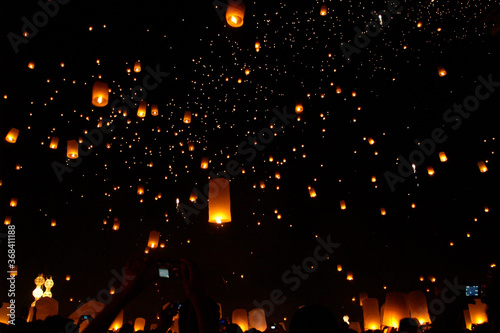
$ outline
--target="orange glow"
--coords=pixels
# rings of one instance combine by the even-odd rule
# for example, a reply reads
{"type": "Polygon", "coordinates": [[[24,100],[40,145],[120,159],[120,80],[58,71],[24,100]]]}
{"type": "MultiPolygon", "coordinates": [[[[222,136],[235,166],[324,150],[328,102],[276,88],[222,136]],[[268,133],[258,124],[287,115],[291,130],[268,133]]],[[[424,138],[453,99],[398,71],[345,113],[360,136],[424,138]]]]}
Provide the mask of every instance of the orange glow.
{"type": "Polygon", "coordinates": [[[315,198],[317,195],[314,189],[315,188],[309,187],[308,190],[309,190],[309,194],[311,198],[315,198]]]}
{"type": "Polygon", "coordinates": [[[447,75],[447,71],[445,70],[443,66],[438,66],[438,73],[440,77],[443,77],[447,75]]]}
{"type": "Polygon", "coordinates": [[[303,111],[303,105],[301,103],[297,103],[295,107],[295,111],[297,114],[301,114],[303,111]]]}
{"type": "Polygon", "coordinates": [[[152,249],[158,247],[160,235],[160,232],[153,230],[149,233],[148,247],[152,249]]]}
{"type": "Polygon", "coordinates": [[[345,200],[341,200],[340,202],[340,206],[342,210],[345,210],[346,209],[346,205],[345,200]]]}
{"type": "Polygon", "coordinates": [[[209,161],[208,157],[203,157],[201,163],[201,168],[203,169],[207,169],[208,167],[209,161]]]}
{"type": "Polygon", "coordinates": [[[144,187],[143,185],[139,185],[137,189],[137,194],[139,195],[143,195],[144,193],[144,187]]]}
{"type": "Polygon", "coordinates": [[[441,162],[445,162],[447,161],[447,157],[445,153],[444,152],[440,152],[439,154],[440,160],[441,162]]]}
{"type": "Polygon", "coordinates": [[[322,5],[320,11],[320,15],[322,16],[326,16],[327,14],[327,7],[326,5],[322,5]]]}
{"type": "Polygon", "coordinates": [[[488,171],[488,168],[487,168],[485,163],[482,161],[478,162],[477,164],[479,168],[481,173],[484,173],[488,171]]]}
{"type": "Polygon", "coordinates": [[[431,177],[432,176],[436,173],[435,172],[432,166],[430,166],[428,167],[427,168],[428,173],[431,177]]]}
{"type": "Polygon", "coordinates": [[[70,159],[77,159],[79,155],[78,156],[79,149],[78,142],[75,140],[68,140],[67,143],[67,157],[70,159]]]}
{"type": "Polygon", "coordinates": [[[139,61],[136,61],[134,65],[134,72],[139,73],[137,72],[141,72],[141,65],[139,61]]]}
{"type": "Polygon", "coordinates": [[[223,223],[231,222],[231,213],[230,190],[230,185],[228,180],[224,178],[217,178],[209,181],[209,205],[208,209],[209,213],[209,218],[208,222],[220,224],[223,223]]]}
{"type": "Polygon", "coordinates": [[[238,1],[232,1],[230,0],[227,7],[226,12],[226,20],[229,26],[236,28],[237,28],[242,26],[244,22],[245,8],[244,2],[240,0],[238,1]]]}
{"type": "Polygon", "coordinates": [[[189,124],[191,121],[191,112],[189,111],[185,111],[184,113],[183,122],[187,124],[189,124]]]}
{"type": "Polygon", "coordinates": [[[109,96],[109,91],[108,84],[102,82],[96,81],[93,86],[92,95],[92,104],[97,107],[103,107],[107,105],[108,104],[109,96]]]}
{"type": "Polygon", "coordinates": [[[15,128],[12,128],[8,133],[5,139],[7,142],[14,143],[16,142],[19,134],[19,130],[15,128]]]}
{"type": "Polygon", "coordinates": [[[147,105],[146,101],[141,101],[139,104],[138,110],[137,111],[137,115],[138,117],[143,118],[146,116],[146,111],[147,105]]]}
{"type": "Polygon", "coordinates": [[[159,112],[158,109],[158,105],[153,104],[152,106],[151,104],[151,115],[154,116],[158,116],[159,112]]]}

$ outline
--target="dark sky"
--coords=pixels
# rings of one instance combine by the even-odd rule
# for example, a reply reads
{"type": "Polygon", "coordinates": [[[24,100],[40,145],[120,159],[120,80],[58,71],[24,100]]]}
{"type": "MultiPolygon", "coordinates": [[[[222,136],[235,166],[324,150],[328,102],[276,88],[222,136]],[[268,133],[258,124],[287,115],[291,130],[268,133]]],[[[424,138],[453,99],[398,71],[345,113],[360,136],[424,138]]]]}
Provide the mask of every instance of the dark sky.
{"type": "MultiPolygon", "coordinates": [[[[63,5],[14,52],[8,33],[21,34],[24,16],[30,23],[42,7],[33,1],[12,2],[1,12],[0,133],[4,138],[12,127],[20,130],[17,143],[0,142],[0,218],[10,217],[16,227],[17,301],[18,307],[32,303],[33,280],[39,273],[54,276],[53,294],[63,315],[70,315],[82,301],[95,297],[132,254],[144,252],[150,230],[158,230],[167,246],[149,253],[169,260],[184,257],[196,260],[202,268],[210,295],[221,304],[227,318],[235,308],[253,309],[252,301],[268,299],[272,290],[281,289],[287,299],[268,320],[281,322],[301,305],[321,301],[341,315],[356,317],[360,309],[350,300],[364,291],[383,302],[386,291],[434,290],[428,276],[439,282],[457,277],[465,284],[481,284],[492,263],[498,263],[498,119],[499,91],[492,92],[467,119],[445,121],[447,110],[475,93],[480,76],[500,82],[499,64],[500,43],[481,20],[497,6],[494,1],[414,1],[402,3],[401,13],[392,15],[391,22],[348,62],[343,55],[340,43],[354,44],[355,30],[375,19],[369,12],[387,9],[386,1],[326,1],[328,15],[320,16],[321,2],[247,1],[244,27],[230,28],[210,1],[72,1],[63,5]],[[208,223],[208,210],[204,209],[187,224],[176,206],[176,199],[188,206],[191,190],[206,186],[210,172],[222,171],[230,160],[234,160],[246,170],[230,179],[232,222],[222,227],[208,223]],[[146,102],[159,105],[159,117],[138,118],[134,107],[123,120],[119,108],[112,109],[110,104],[142,84],[148,68],[170,73],[154,90],[147,91],[146,102]],[[275,109],[293,114],[298,101],[305,109],[299,120],[294,119],[249,161],[237,146],[269,125],[275,109]],[[104,133],[102,141],[58,180],[52,165],[74,165],[66,159],[66,141],[85,137],[103,118],[112,119],[113,133],[104,133]],[[316,236],[342,244],[293,292],[281,275],[313,254],[317,244],[316,236]],[[431,138],[433,130],[440,129],[447,135],[409,176],[392,190],[385,178],[386,172],[398,173],[398,165],[418,149],[416,142],[431,138]],[[92,85],[98,80],[108,83],[111,91],[109,105],[100,109],[91,104],[92,85]],[[139,59],[142,65],[141,73],[126,72],[139,59]],[[48,149],[51,137],[60,138],[58,150],[48,149]],[[210,157],[209,170],[199,168],[202,157],[210,157]],[[185,111],[192,111],[191,124],[181,122],[185,111]],[[114,216],[122,222],[118,231],[111,230],[114,216]],[[484,160],[489,170],[482,174],[476,164],[484,160]],[[307,186],[313,186],[318,197],[310,198],[307,186]],[[437,67],[444,66],[448,75],[439,77],[437,67]],[[137,196],[137,185],[145,186],[145,195],[137,196]],[[445,152],[449,161],[440,163],[439,152],[445,152]],[[18,198],[18,207],[8,207],[12,197],[18,198]],[[187,150],[187,141],[196,143],[193,153],[187,150]],[[346,281],[346,271],[353,271],[354,281],[346,281]],[[253,44],[259,39],[262,47],[257,53],[253,44]],[[347,210],[340,210],[340,200],[346,201],[347,210]],[[426,169],[431,165],[436,173],[431,177],[426,169]],[[278,170],[282,179],[273,177],[278,170]]],[[[184,298],[180,281],[161,281],[156,288],[150,288],[126,309],[125,319],[150,318],[165,302],[184,298]]],[[[8,251],[2,239],[2,264],[8,251]]],[[[3,291],[0,298],[5,303],[9,298],[3,291]]]]}

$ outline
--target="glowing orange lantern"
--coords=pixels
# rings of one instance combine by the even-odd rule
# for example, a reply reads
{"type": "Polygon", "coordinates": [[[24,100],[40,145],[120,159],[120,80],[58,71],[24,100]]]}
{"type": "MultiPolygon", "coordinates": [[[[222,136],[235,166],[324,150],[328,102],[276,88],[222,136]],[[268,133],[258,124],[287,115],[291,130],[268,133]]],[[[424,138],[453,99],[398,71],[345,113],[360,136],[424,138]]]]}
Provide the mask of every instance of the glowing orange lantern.
{"type": "Polygon", "coordinates": [[[242,0],[229,0],[228,5],[226,11],[226,19],[229,26],[236,28],[241,27],[243,24],[244,17],[245,11],[245,5],[242,0]]]}
{"type": "Polygon", "coordinates": [[[108,329],[109,330],[116,332],[117,331],[123,326],[123,315],[124,311],[122,310],[121,310],[108,329]]]}
{"type": "Polygon", "coordinates": [[[303,111],[303,105],[301,103],[297,103],[295,107],[295,111],[297,114],[301,114],[303,111]]]}
{"type": "Polygon", "coordinates": [[[317,195],[314,189],[315,188],[313,188],[309,186],[308,188],[309,194],[311,198],[315,198],[317,195]]]}
{"type": "Polygon", "coordinates": [[[34,69],[35,67],[35,62],[30,62],[29,61],[28,66],[30,69],[34,69]]]}
{"type": "Polygon", "coordinates": [[[423,25],[423,24],[420,20],[417,24],[417,28],[421,28],[423,25]]]}
{"type": "Polygon", "coordinates": [[[139,104],[138,110],[137,112],[137,116],[143,118],[147,115],[146,114],[147,105],[146,101],[141,101],[139,104]]]}
{"type": "Polygon", "coordinates": [[[79,155],[78,156],[79,145],[78,147],[78,142],[75,140],[68,140],[67,143],[67,157],[70,159],[77,159],[79,155]]]}
{"type": "Polygon", "coordinates": [[[231,222],[230,197],[230,189],[228,180],[224,178],[217,178],[209,181],[209,223],[217,223],[219,224],[224,223],[231,222]]]}
{"type": "Polygon", "coordinates": [[[413,291],[408,294],[406,298],[412,318],[416,318],[419,321],[420,325],[431,322],[428,310],[427,301],[425,296],[422,292],[417,290],[418,291],[413,291]]]}
{"type": "Polygon", "coordinates": [[[136,318],[135,322],[134,323],[134,332],[139,331],[144,331],[145,326],[146,322],[147,321],[143,318],[136,318]]]}
{"type": "Polygon", "coordinates": [[[472,330],[472,324],[470,316],[470,313],[468,309],[463,311],[464,315],[465,323],[467,325],[465,325],[467,329],[472,330]]]}
{"type": "Polygon", "coordinates": [[[261,45],[259,41],[256,41],[255,44],[255,48],[256,52],[259,52],[261,47],[261,45]]]}
{"type": "Polygon", "coordinates": [[[109,90],[108,85],[109,84],[98,81],[96,81],[93,86],[92,97],[92,104],[97,107],[103,107],[107,105],[108,104],[109,96],[109,90]]]}
{"type": "Polygon", "coordinates": [[[429,175],[432,176],[436,173],[435,172],[432,166],[428,166],[427,169],[429,175]]]}
{"type": "Polygon", "coordinates": [[[342,271],[342,267],[339,263],[339,265],[337,265],[337,271],[340,271],[338,272],[342,271]]]}
{"type": "Polygon", "coordinates": [[[237,324],[241,329],[244,332],[248,330],[248,318],[247,311],[244,309],[237,309],[233,311],[232,316],[232,323],[237,324]]]}
{"type": "Polygon", "coordinates": [[[346,278],[348,281],[352,281],[353,279],[353,272],[349,271],[348,270],[346,278]]]}
{"type": "Polygon", "coordinates": [[[159,112],[158,109],[158,105],[153,104],[152,106],[151,104],[151,115],[154,116],[158,116],[159,112]]]}
{"type": "Polygon", "coordinates": [[[370,145],[374,145],[375,143],[374,139],[370,138],[368,138],[368,142],[370,145]]]}
{"type": "Polygon", "coordinates": [[[342,91],[340,86],[337,86],[336,88],[336,92],[337,94],[341,94],[342,91]]]}
{"type": "Polygon", "coordinates": [[[203,157],[201,163],[201,168],[203,169],[207,169],[208,167],[209,161],[208,157],[203,157]]]}
{"type": "Polygon", "coordinates": [[[483,161],[478,162],[477,164],[479,168],[481,173],[484,173],[488,171],[488,169],[486,165],[483,161]]]}
{"type": "Polygon", "coordinates": [[[136,61],[134,65],[134,72],[141,72],[141,65],[139,61],[136,61]]]}
{"type": "Polygon", "coordinates": [[[399,327],[399,323],[401,319],[410,317],[409,308],[407,304],[405,294],[398,292],[388,292],[386,295],[386,299],[384,311],[382,321],[382,325],[397,328],[399,327]]]}
{"type": "Polygon", "coordinates": [[[281,175],[280,177],[280,172],[278,171],[275,172],[275,177],[276,179],[280,179],[281,175]]]}
{"type": "Polygon", "coordinates": [[[194,143],[192,142],[188,142],[188,147],[189,151],[194,151],[195,149],[194,143]]]}
{"type": "Polygon", "coordinates": [[[481,299],[474,299],[475,303],[475,304],[468,304],[471,322],[471,323],[477,325],[482,324],[488,321],[487,317],[486,310],[487,305],[481,302],[481,299]]]}
{"type": "Polygon", "coordinates": [[[17,207],[18,201],[18,199],[16,198],[11,198],[10,205],[10,207],[17,207]]]}
{"type": "Polygon", "coordinates": [[[56,220],[57,219],[53,218],[51,220],[51,227],[55,227],[56,225],[56,220]]]}
{"type": "Polygon", "coordinates": [[[322,16],[326,16],[327,14],[327,7],[326,5],[322,5],[320,11],[320,15],[322,16]]]}
{"type": "Polygon", "coordinates": [[[447,71],[445,70],[443,66],[438,66],[438,73],[440,77],[443,77],[447,75],[447,71]]]}
{"type": "Polygon", "coordinates": [[[248,312],[248,317],[249,329],[255,328],[258,331],[262,332],[266,331],[267,327],[265,311],[263,309],[257,308],[248,312]]]}
{"type": "Polygon", "coordinates": [[[198,198],[197,193],[194,191],[192,191],[192,192],[189,199],[192,202],[196,202],[196,201],[198,198]]]}
{"type": "Polygon", "coordinates": [[[265,181],[261,180],[263,181],[260,181],[259,185],[260,183],[260,188],[263,189],[265,189],[265,181]]]}
{"type": "Polygon", "coordinates": [[[69,274],[67,274],[65,279],[67,280],[65,281],[70,281],[71,279],[71,275],[69,274]]]}
{"type": "Polygon", "coordinates": [[[380,211],[381,211],[381,215],[385,215],[384,216],[386,215],[386,211],[385,208],[381,208],[380,211]]]}
{"type": "Polygon", "coordinates": [[[19,130],[15,128],[12,128],[8,133],[5,139],[7,142],[14,143],[16,142],[19,134],[19,130]]]}
{"type": "Polygon", "coordinates": [[[380,320],[379,303],[376,298],[367,298],[363,300],[362,309],[363,309],[364,327],[365,331],[370,329],[371,330],[376,330],[380,329],[380,320]]]}
{"type": "Polygon", "coordinates": [[[6,216],[4,220],[4,225],[10,225],[11,223],[11,216],[6,216]]]}
{"type": "Polygon", "coordinates": [[[49,147],[51,148],[49,149],[57,149],[58,145],[59,139],[58,137],[52,137],[49,147]]]}
{"type": "Polygon", "coordinates": [[[144,193],[144,187],[143,185],[139,185],[137,189],[137,194],[139,195],[143,195],[144,193]]]}
{"type": "Polygon", "coordinates": [[[113,226],[113,230],[119,230],[120,226],[120,222],[117,216],[116,218],[115,216],[113,226]]]}
{"type": "Polygon", "coordinates": [[[341,200],[340,203],[341,210],[345,210],[346,209],[346,205],[345,200],[341,200]]]}
{"type": "Polygon", "coordinates": [[[187,124],[189,124],[191,121],[191,112],[189,111],[185,111],[184,113],[183,122],[187,124]]]}
{"type": "Polygon", "coordinates": [[[150,248],[157,248],[159,243],[160,233],[160,232],[153,230],[152,230],[149,235],[148,246],[150,248]]]}
{"type": "Polygon", "coordinates": [[[444,152],[440,152],[439,155],[440,160],[441,162],[445,162],[447,161],[447,157],[445,153],[444,152]]]}

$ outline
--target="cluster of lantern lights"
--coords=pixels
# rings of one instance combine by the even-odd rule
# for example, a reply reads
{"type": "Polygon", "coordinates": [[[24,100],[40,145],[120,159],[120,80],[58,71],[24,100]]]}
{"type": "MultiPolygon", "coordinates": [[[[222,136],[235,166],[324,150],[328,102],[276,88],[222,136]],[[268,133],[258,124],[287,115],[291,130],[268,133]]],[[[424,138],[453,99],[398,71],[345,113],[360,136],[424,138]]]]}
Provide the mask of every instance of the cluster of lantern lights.
{"type": "Polygon", "coordinates": [[[32,303],[32,307],[35,306],[36,301],[43,297],[47,297],[51,298],[52,296],[51,289],[52,289],[54,285],[54,280],[53,282],[52,277],[48,277],[46,280],[43,275],[44,274],[40,274],[34,281],[36,287],[33,291],[32,294],[35,299],[36,300],[32,303]],[[42,287],[45,287],[45,291],[43,291],[42,287]]]}

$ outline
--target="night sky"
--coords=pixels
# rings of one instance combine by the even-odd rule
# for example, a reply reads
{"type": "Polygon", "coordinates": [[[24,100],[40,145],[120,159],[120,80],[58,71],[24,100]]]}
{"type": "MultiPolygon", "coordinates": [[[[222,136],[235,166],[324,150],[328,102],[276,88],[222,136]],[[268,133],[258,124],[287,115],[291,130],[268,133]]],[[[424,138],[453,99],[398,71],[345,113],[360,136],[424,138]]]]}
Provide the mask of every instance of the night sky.
{"type": "MultiPolygon", "coordinates": [[[[456,119],[447,110],[475,95],[481,79],[500,82],[500,42],[483,19],[499,5],[494,1],[445,1],[439,0],[400,2],[401,9],[381,31],[347,61],[340,43],[354,45],[356,30],[375,20],[372,11],[387,10],[387,1],[247,1],[243,27],[231,28],[225,20],[222,1],[71,1],[60,5],[56,13],[14,48],[8,36],[23,34],[23,16],[29,21],[42,9],[35,1],[12,1],[1,11],[0,94],[0,219],[10,218],[16,229],[17,305],[27,307],[33,300],[34,279],[41,273],[54,277],[53,297],[58,300],[61,315],[70,315],[82,301],[95,297],[132,255],[144,253],[150,230],[159,230],[166,245],[147,254],[167,259],[188,258],[197,261],[203,271],[209,295],[221,303],[225,318],[236,308],[254,309],[252,302],[268,299],[272,289],[282,289],[287,301],[278,306],[268,322],[288,320],[300,305],[319,302],[355,319],[360,312],[357,299],[361,291],[383,303],[386,291],[423,290],[431,299],[435,285],[457,277],[464,284],[481,285],[491,265],[498,262],[498,136],[499,83],[469,116],[456,119]],[[232,159],[245,170],[230,179],[232,223],[220,225],[208,223],[208,208],[190,216],[187,224],[180,208],[193,205],[188,198],[195,187],[203,192],[212,172],[221,172],[232,159]],[[341,244],[294,292],[281,277],[285,272],[314,254],[318,238],[341,244]],[[295,116],[275,135],[269,143],[259,145],[254,157],[241,151],[242,143],[250,148],[258,132],[268,127],[277,111],[295,116]],[[399,175],[397,169],[419,149],[415,141],[429,140],[436,129],[441,129],[441,140],[408,177],[399,175]],[[77,140],[96,128],[103,138],[89,149],[80,145],[80,160],[66,159],[66,140],[77,140]],[[123,118],[123,99],[135,92],[148,103],[146,118],[137,117],[137,105],[123,118]],[[90,102],[95,81],[109,83],[109,105],[97,108],[90,102]],[[146,75],[155,70],[164,73],[155,89],[138,91],[146,75]],[[20,130],[16,143],[3,140],[12,127],[20,130]],[[403,180],[390,185],[386,178],[389,172],[403,180]],[[202,157],[211,159],[207,170],[199,168],[202,157]],[[48,148],[52,137],[59,137],[58,149],[48,148]],[[158,104],[159,116],[151,116],[150,104],[158,104]],[[192,122],[183,123],[184,111],[191,111],[192,122]],[[114,128],[103,134],[100,119],[114,128]],[[294,112],[297,102],[304,106],[300,117],[294,112]],[[142,72],[133,72],[135,61],[141,61],[142,72]],[[121,221],[119,230],[112,229],[115,216],[121,221]],[[69,167],[58,176],[53,166],[69,167]],[[323,3],[329,8],[325,17],[319,14],[323,3]],[[477,163],[483,161],[489,171],[482,173],[477,163]],[[144,185],[145,195],[137,195],[137,186],[144,185]],[[438,67],[443,65],[448,75],[439,76],[438,67]],[[354,281],[346,280],[348,270],[354,273],[354,281]],[[18,198],[17,207],[10,207],[11,198],[18,198]],[[448,160],[441,163],[439,153],[444,152],[448,160]],[[188,142],[194,142],[195,151],[188,151],[188,142]],[[310,197],[309,185],[318,195],[310,197]]],[[[126,307],[125,321],[141,316],[151,320],[162,304],[184,298],[181,281],[160,281],[126,307]]],[[[7,255],[6,241],[1,238],[2,264],[7,255]]],[[[0,301],[7,302],[7,294],[2,292],[0,301]]],[[[7,290],[4,278],[0,290],[7,290]]]]}

